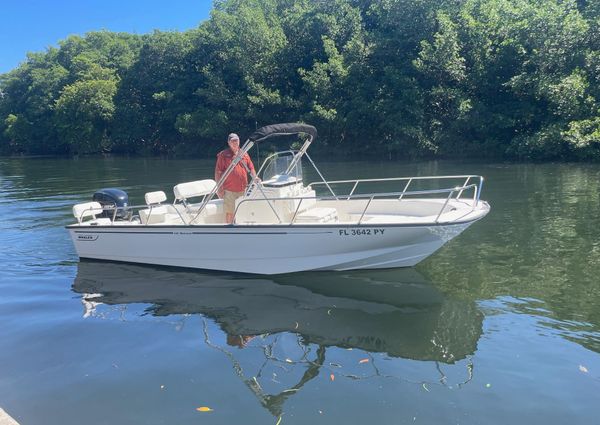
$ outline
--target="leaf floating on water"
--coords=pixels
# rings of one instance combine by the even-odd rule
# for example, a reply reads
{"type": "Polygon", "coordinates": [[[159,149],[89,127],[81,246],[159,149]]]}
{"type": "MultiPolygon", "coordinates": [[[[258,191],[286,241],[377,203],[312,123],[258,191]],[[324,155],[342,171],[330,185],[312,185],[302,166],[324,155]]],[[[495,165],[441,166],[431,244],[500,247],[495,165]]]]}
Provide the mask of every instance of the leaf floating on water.
{"type": "Polygon", "coordinates": [[[295,388],[290,388],[292,389],[287,389],[281,392],[284,393],[291,393],[296,392],[299,390],[295,388]]]}
{"type": "Polygon", "coordinates": [[[588,373],[588,369],[584,366],[583,365],[579,365],[579,370],[584,373],[588,373]]]}
{"type": "Polygon", "coordinates": [[[489,383],[487,383],[486,386],[486,388],[491,388],[491,384],[489,383]]]}
{"type": "Polygon", "coordinates": [[[330,380],[333,381],[335,380],[335,375],[334,374],[330,374],[330,380]]]}
{"type": "Polygon", "coordinates": [[[369,359],[365,358],[366,359],[361,359],[359,362],[359,364],[368,363],[369,361],[369,359]]]}
{"type": "Polygon", "coordinates": [[[327,312],[328,315],[331,315],[331,311],[330,308],[327,312]]]}
{"type": "Polygon", "coordinates": [[[279,425],[281,423],[282,417],[280,416],[277,421],[276,424],[277,425],[279,425]]]}
{"type": "Polygon", "coordinates": [[[293,361],[291,359],[287,358],[286,357],[285,362],[289,363],[293,363],[293,361]]]}
{"type": "Polygon", "coordinates": [[[295,322],[295,329],[298,329],[299,325],[299,323],[297,322],[295,322]]]}
{"type": "Polygon", "coordinates": [[[324,411],[318,410],[319,414],[323,415],[322,414],[324,413],[322,412],[324,411]]]}
{"type": "Polygon", "coordinates": [[[202,412],[210,412],[214,410],[210,408],[205,406],[200,407],[196,408],[197,411],[202,412]]]}
{"type": "Polygon", "coordinates": [[[165,385],[160,385],[160,388],[163,389],[165,388],[165,385]]]}
{"type": "Polygon", "coordinates": [[[333,367],[341,368],[342,366],[342,365],[335,363],[330,362],[329,365],[333,367]]]}
{"type": "Polygon", "coordinates": [[[425,383],[423,383],[422,386],[425,391],[430,392],[430,391],[427,387],[425,383]]]}

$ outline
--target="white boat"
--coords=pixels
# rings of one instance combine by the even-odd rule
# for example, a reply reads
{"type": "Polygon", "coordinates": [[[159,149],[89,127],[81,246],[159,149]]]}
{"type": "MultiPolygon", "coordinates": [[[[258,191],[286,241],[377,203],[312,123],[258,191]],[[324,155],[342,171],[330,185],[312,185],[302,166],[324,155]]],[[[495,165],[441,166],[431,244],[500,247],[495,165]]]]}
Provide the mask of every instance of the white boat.
{"type": "Polygon", "coordinates": [[[168,205],[166,194],[162,191],[146,193],[146,204],[139,206],[96,201],[75,205],[72,210],[77,222],[67,226],[79,257],[84,258],[259,274],[276,274],[312,270],[343,270],[388,268],[413,266],[427,257],[489,212],[490,208],[487,202],[479,200],[484,177],[474,175],[401,177],[394,178],[327,181],[306,152],[316,136],[316,129],[310,125],[293,123],[267,126],[258,130],[249,137],[230,166],[218,181],[208,179],[178,184],[173,189],[174,201],[168,205]],[[222,201],[215,196],[241,157],[255,145],[274,136],[302,135],[306,137],[300,149],[277,152],[265,159],[258,173],[262,180],[254,180],[236,203],[233,224],[226,224],[222,201]],[[308,184],[303,181],[302,158],[307,158],[321,180],[308,184]],[[369,192],[369,186],[390,187],[387,191],[369,192]],[[416,185],[438,185],[424,190],[416,185]]]}

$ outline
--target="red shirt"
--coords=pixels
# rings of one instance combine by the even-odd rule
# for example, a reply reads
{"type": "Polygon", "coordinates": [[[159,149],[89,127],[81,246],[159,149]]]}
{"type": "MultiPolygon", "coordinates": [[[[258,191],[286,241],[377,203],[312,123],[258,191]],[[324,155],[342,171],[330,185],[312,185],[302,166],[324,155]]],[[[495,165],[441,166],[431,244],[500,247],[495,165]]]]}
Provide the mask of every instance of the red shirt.
{"type": "MultiPolygon", "coordinates": [[[[252,173],[256,173],[252,162],[247,152],[242,159],[237,164],[224,182],[223,189],[232,192],[241,192],[245,190],[248,184],[247,171],[248,170],[252,173]]],[[[217,157],[216,172],[217,176],[221,176],[231,163],[235,155],[229,148],[218,153],[217,157]]]]}

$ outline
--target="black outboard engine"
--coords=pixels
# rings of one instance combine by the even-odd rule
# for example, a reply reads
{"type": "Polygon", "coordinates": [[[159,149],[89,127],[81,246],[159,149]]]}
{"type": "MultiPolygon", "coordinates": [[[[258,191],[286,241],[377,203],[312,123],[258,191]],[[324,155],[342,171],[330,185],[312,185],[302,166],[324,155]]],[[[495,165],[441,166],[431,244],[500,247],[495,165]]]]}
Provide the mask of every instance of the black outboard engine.
{"type": "Polygon", "coordinates": [[[116,213],[115,219],[129,219],[130,213],[127,208],[128,204],[128,194],[123,190],[116,188],[106,188],[96,191],[93,195],[93,201],[99,202],[102,206],[104,210],[100,217],[113,218],[114,210],[115,208],[119,208],[116,213]]]}

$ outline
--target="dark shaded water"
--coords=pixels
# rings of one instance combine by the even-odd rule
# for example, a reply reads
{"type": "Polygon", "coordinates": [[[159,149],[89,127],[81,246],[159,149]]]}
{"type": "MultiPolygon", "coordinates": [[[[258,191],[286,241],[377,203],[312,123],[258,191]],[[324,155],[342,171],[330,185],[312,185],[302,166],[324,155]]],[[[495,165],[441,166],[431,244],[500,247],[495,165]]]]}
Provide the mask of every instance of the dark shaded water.
{"type": "Polygon", "coordinates": [[[595,423],[600,412],[600,169],[597,165],[516,165],[448,162],[319,164],[328,179],[475,173],[487,177],[482,197],[492,205],[492,212],[415,269],[329,273],[310,273],[263,277],[96,262],[79,263],[64,226],[72,221],[71,204],[88,200],[97,187],[123,187],[140,204],[146,191],[166,190],[177,183],[211,176],[213,162],[151,159],[0,159],[0,406],[23,424],[271,424],[339,423],[424,424],[595,423]],[[196,411],[205,405],[211,412],[196,411]]]}

